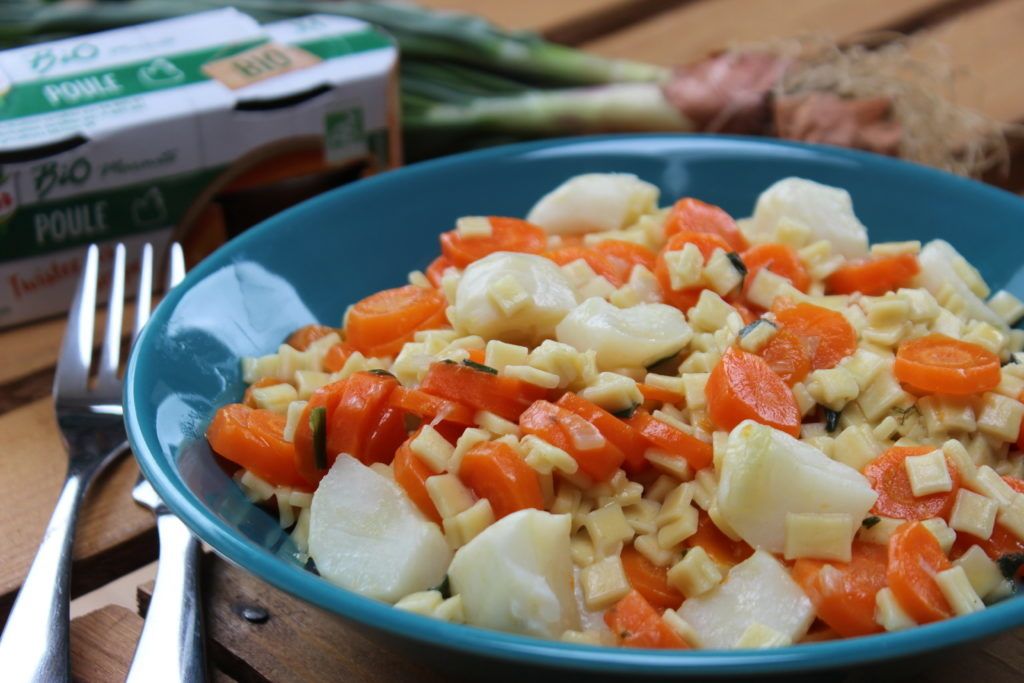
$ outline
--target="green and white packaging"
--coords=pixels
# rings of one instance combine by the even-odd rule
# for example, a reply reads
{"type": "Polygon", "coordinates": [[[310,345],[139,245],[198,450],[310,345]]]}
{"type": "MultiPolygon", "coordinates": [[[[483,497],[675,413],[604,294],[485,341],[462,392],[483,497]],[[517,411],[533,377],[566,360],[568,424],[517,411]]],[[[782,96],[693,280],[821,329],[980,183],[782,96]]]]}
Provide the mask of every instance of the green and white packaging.
{"type": "Polygon", "coordinates": [[[329,169],[351,167],[354,178],[399,164],[396,86],[397,51],[391,38],[361,21],[320,14],[264,25],[234,9],[223,9],[55,42],[0,52],[0,328],[68,310],[86,244],[103,242],[108,256],[115,241],[127,243],[130,274],[138,267],[135,258],[142,243],[152,242],[160,255],[172,237],[194,243],[196,256],[206,244],[203,228],[220,193],[268,175],[287,176],[287,164],[274,162],[300,153],[329,169]]]}

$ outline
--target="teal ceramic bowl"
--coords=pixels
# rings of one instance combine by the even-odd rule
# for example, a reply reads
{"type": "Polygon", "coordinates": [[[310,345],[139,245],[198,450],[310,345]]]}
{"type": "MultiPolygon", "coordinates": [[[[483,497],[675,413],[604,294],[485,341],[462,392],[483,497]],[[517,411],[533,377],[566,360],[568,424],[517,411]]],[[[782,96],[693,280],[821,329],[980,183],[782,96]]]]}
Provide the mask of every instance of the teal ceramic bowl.
{"type": "Polygon", "coordinates": [[[280,214],[230,242],[200,264],[158,307],[132,354],[125,383],[126,424],[140,466],[167,504],[198,536],[226,558],[281,589],[353,623],[388,644],[452,669],[493,680],[496,671],[517,679],[522,673],[587,672],[588,677],[743,677],[804,673],[876,663],[939,651],[1024,624],[1024,598],[1013,598],[976,614],[899,633],[764,651],[652,651],[575,646],[445,623],[401,611],[340,588],[307,571],[292,558],[294,547],[271,516],[251,505],[214,460],[202,434],[217,406],[240,399],[243,389],[238,358],[271,352],[294,328],[316,321],[337,325],[347,304],[380,289],[403,284],[409,270],[425,267],[438,251],[437,235],[462,215],[524,215],[536,199],[571,175],[599,171],[631,172],[660,186],[664,201],[688,194],[719,205],[737,216],[749,215],[758,193],[779,178],[796,175],[848,189],[873,241],[945,238],[981,269],[990,284],[1024,295],[1024,201],[1008,193],[926,168],[878,156],[830,148],[752,139],[708,136],[635,135],[550,141],[485,150],[415,165],[332,191],[280,214]]]}

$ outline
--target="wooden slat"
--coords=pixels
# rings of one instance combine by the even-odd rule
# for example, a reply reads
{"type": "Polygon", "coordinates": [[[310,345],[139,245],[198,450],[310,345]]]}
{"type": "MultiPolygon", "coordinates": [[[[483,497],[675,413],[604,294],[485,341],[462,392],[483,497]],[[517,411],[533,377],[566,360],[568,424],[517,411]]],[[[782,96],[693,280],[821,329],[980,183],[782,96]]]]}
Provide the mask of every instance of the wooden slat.
{"type": "Polygon", "coordinates": [[[867,31],[901,27],[924,14],[938,11],[952,4],[949,0],[788,0],[784,4],[773,0],[703,0],[686,4],[676,9],[653,17],[612,35],[586,44],[586,49],[608,56],[626,58],[666,65],[682,64],[733,44],[765,41],[811,33],[831,34],[839,38],[867,31]]]}
{"type": "MultiPolygon", "coordinates": [[[[205,605],[207,648],[212,665],[239,680],[278,683],[317,681],[358,681],[362,683],[435,683],[446,679],[365,638],[357,626],[353,626],[263,583],[243,570],[222,560],[212,553],[206,556],[202,591],[205,605]],[[241,616],[243,607],[261,607],[270,617],[262,624],[250,623],[241,616]]],[[[151,582],[139,587],[140,611],[145,612],[153,589],[151,582]]]]}
{"type": "MultiPolygon", "coordinates": [[[[75,619],[71,623],[71,664],[73,680],[83,683],[121,683],[125,680],[143,624],[143,617],[120,605],[110,605],[75,619]]],[[[234,679],[213,668],[209,679],[215,683],[231,683],[234,679]]]]}
{"type": "Polygon", "coordinates": [[[0,347],[5,351],[0,357],[0,386],[53,366],[57,358],[66,324],[66,317],[59,318],[0,332],[0,347]]]}
{"type": "Polygon", "coordinates": [[[952,62],[965,77],[959,95],[962,101],[998,120],[1007,121],[1024,121],[1024,88],[1021,84],[1021,68],[1024,63],[1024,0],[1002,0],[975,8],[922,32],[921,38],[937,41],[948,48],[952,62]]]}
{"type": "Polygon", "coordinates": [[[73,620],[71,624],[71,665],[74,680],[84,683],[120,683],[125,680],[137,640],[142,629],[143,619],[125,607],[111,605],[73,620]]]}
{"type": "MultiPolygon", "coordinates": [[[[49,399],[43,399],[0,416],[0,500],[4,501],[5,513],[0,519],[0,536],[3,540],[4,560],[0,565],[0,620],[5,620],[17,590],[34,556],[62,484],[67,462],[49,399]]],[[[74,553],[75,561],[71,593],[78,596],[154,559],[157,552],[152,514],[137,506],[129,495],[139,472],[133,458],[124,457],[95,482],[87,498],[79,520],[74,553]]]]}

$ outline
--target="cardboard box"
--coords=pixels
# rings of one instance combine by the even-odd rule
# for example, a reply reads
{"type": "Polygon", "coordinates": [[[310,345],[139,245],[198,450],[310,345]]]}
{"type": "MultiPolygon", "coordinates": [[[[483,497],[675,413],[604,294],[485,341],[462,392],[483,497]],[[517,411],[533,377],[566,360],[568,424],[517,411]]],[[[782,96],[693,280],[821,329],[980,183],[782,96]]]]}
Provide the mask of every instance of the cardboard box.
{"type": "Polygon", "coordinates": [[[159,259],[171,239],[181,240],[192,263],[237,232],[293,203],[329,188],[400,164],[396,81],[397,51],[390,37],[357,20],[319,14],[263,26],[235,9],[223,9],[55,42],[0,52],[0,328],[66,311],[73,293],[85,244],[103,242],[107,255],[117,240],[128,245],[131,273],[141,244],[154,243],[159,259]]]}

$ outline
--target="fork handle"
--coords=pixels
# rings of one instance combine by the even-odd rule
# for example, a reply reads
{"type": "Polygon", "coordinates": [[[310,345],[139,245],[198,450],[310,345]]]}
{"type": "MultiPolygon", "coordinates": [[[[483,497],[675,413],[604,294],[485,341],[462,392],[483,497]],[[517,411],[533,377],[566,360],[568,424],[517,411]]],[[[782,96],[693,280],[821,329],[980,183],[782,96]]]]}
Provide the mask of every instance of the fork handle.
{"type": "Polygon", "coordinates": [[[4,680],[13,683],[70,681],[69,642],[69,583],[75,523],[90,473],[71,472],[66,479],[36,555],[7,620],[0,643],[0,668],[4,680]]]}
{"type": "Polygon", "coordinates": [[[206,676],[202,611],[199,588],[199,573],[202,552],[199,542],[179,519],[163,509],[157,511],[157,525],[160,545],[158,569],[154,589],[141,636],[132,660],[126,683],[148,683],[155,680],[189,683],[206,681],[206,676]]]}

